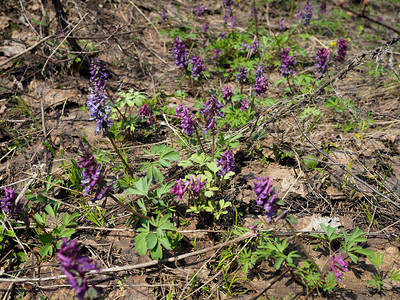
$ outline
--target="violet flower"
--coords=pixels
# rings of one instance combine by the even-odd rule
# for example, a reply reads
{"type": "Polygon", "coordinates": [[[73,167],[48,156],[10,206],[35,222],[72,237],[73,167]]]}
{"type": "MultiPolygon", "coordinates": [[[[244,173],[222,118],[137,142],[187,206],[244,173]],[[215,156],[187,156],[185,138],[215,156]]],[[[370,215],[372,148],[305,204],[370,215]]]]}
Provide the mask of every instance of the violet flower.
{"type": "Polygon", "coordinates": [[[172,49],[173,55],[174,59],[175,57],[175,62],[176,66],[183,70],[184,69],[187,67],[188,63],[188,52],[186,51],[186,47],[183,41],[182,42],[178,36],[174,41],[173,46],[173,51],[172,49]]]}
{"type": "Polygon", "coordinates": [[[192,77],[195,78],[200,75],[203,75],[203,73],[205,69],[203,61],[200,56],[196,56],[192,57],[193,68],[192,69],[192,77]]]}
{"type": "Polygon", "coordinates": [[[269,84],[268,80],[263,75],[257,78],[256,76],[254,88],[254,93],[256,96],[260,96],[266,92],[268,90],[269,84]]]}
{"type": "Polygon", "coordinates": [[[165,23],[166,21],[166,15],[164,10],[162,10],[161,13],[161,23],[165,23]]]}
{"type": "Polygon", "coordinates": [[[306,5],[301,12],[300,8],[297,12],[297,17],[303,19],[303,23],[305,26],[309,25],[310,22],[312,18],[312,16],[314,9],[312,5],[308,1],[306,5]]]}
{"type": "Polygon", "coordinates": [[[234,5],[235,5],[235,1],[233,0],[224,0],[223,2],[223,6],[228,13],[231,13],[234,5]]]}
{"type": "Polygon", "coordinates": [[[189,108],[182,105],[179,105],[176,109],[176,116],[177,116],[182,119],[181,120],[181,125],[187,135],[191,137],[193,136],[194,129],[197,122],[196,117],[191,113],[189,108]]]}
{"type": "Polygon", "coordinates": [[[205,23],[202,28],[203,33],[206,33],[209,28],[210,24],[209,26],[209,23],[205,23]]]}
{"type": "Polygon", "coordinates": [[[203,190],[206,183],[207,182],[201,182],[201,176],[197,177],[197,176],[191,174],[190,177],[190,181],[188,182],[186,182],[190,188],[194,197],[199,197],[199,194],[201,190],[203,190]]]}
{"type": "Polygon", "coordinates": [[[279,26],[281,30],[286,30],[286,25],[285,27],[284,22],[285,18],[282,17],[279,21],[279,26]]]}
{"type": "Polygon", "coordinates": [[[246,98],[242,100],[240,110],[243,111],[244,111],[250,108],[250,105],[249,100],[250,99],[246,98]]]}
{"type": "Polygon", "coordinates": [[[84,169],[81,174],[82,176],[82,180],[81,185],[85,187],[83,193],[84,196],[87,196],[90,192],[95,191],[95,196],[90,200],[94,201],[101,200],[110,188],[112,187],[113,183],[109,184],[108,186],[104,187],[104,182],[103,178],[101,174],[101,164],[96,162],[95,158],[89,151],[89,146],[86,144],[80,143],[79,148],[80,153],[80,157],[77,162],[77,167],[84,169]]]}
{"type": "Polygon", "coordinates": [[[229,86],[226,86],[222,91],[222,98],[227,104],[232,102],[233,91],[232,90],[229,86]]]}
{"type": "Polygon", "coordinates": [[[329,261],[328,261],[332,271],[336,277],[338,282],[340,283],[344,280],[342,278],[344,274],[339,272],[347,272],[350,270],[346,267],[348,266],[348,262],[345,262],[342,256],[342,254],[340,250],[339,249],[338,254],[334,253],[332,257],[329,258],[329,261]]]}
{"type": "Polygon", "coordinates": [[[206,119],[206,128],[202,131],[207,132],[210,130],[214,133],[215,127],[215,117],[217,116],[222,117],[223,115],[221,108],[224,106],[218,102],[216,93],[208,100],[209,101],[203,103],[203,108],[201,109],[201,113],[206,119]]]}
{"type": "Polygon", "coordinates": [[[139,112],[142,120],[146,120],[146,116],[147,118],[147,123],[150,123],[151,121],[152,111],[151,107],[147,104],[144,104],[143,106],[139,108],[139,112]]]}
{"type": "Polygon", "coordinates": [[[0,206],[3,211],[11,215],[19,215],[21,211],[21,204],[19,201],[16,205],[15,201],[17,197],[16,193],[15,192],[15,188],[10,190],[5,187],[4,188],[5,196],[4,198],[0,200],[0,206]]]}
{"type": "Polygon", "coordinates": [[[325,1],[323,1],[320,6],[320,10],[319,12],[321,15],[326,13],[326,10],[327,6],[325,1]]]}
{"type": "Polygon", "coordinates": [[[185,184],[185,187],[182,186],[182,179],[178,179],[180,180],[176,180],[174,185],[170,192],[170,194],[174,194],[177,198],[177,200],[181,200],[185,193],[188,187],[188,184],[185,184]]]}
{"type": "Polygon", "coordinates": [[[205,11],[205,7],[203,6],[198,6],[194,8],[193,9],[193,14],[199,17],[203,17],[203,15],[205,11]]]}
{"type": "Polygon", "coordinates": [[[222,53],[223,52],[215,48],[213,51],[213,56],[211,56],[211,60],[213,60],[219,57],[222,53]]]}
{"type": "Polygon", "coordinates": [[[230,149],[227,150],[227,151],[222,154],[221,155],[219,160],[217,160],[217,166],[221,166],[221,168],[218,172],[218,175],[222,177],[224,176],[231,171],[234,172],[236,166],[234,160],[234,155],[230,149]]]}
{"type": "Polygon", "coordinates": [[[89,70],[91,75],[89,91],[90,93],[88,96],[87,105],[89,112],[90,120],[95,120],[97,124],[96,132],[97,134],[101,132],[101,128],[104,126],[105,130],[104,134],[107,135],[108,131],[112,124],[112,122],[110,119],[111,108],[106,105],[107,98],[106,93],[106,88],[108,75],[106,71],[105,64],[101,62],[97,59],[94,59],[91,63],[89,70]]]}
{"type": "Polygon", "coordinates": [[[336,60],[340,62],[344,62],[346,54],[347,48],[347,42],[345,39],[341,38],[339,38],[337,42],[338,47],[338,51],[336,56],[334,57],[335,59],[336,60]]]}
{"type": "Polygon", "coordinates": [[[255,79],[257,80],[259,78],[263,77],[264,75],[265,66],[260,65],[259,67],[258,65],[258,68],[254,70],[255,79]]]}
{"type": "Polygon", "coordinates": [[[235,25],[236,17],[235,18],[234,16],[230,18],[230,22],[229,27],[230,29],[235,28],[237,27],[236,23],[235,25]]]}
{"type": "Polygon", "coordinates": [[[247,228],[253,231],[253,237],[256,238],[258,237],[258,229],[259,231],[258,226],[260,224],[256,224],[252,226],[250,226],[247,228]]]}
{"type": "MultiPolygon", "coordinates": [[[[85,275],[92,270],[100,271],[100,269],[95,262],[92,261],[88,256],[84,255],[80,255],[80,250],[77,244],[77,240],[75,239],[67,241],[67,238],[63,238],[60,250],[57,254],[58,259],[60,260],[61,266],[61,271],[66,275],[68,279],[72,289],[75,289],[77,298],[82,300],[85,299],[85,292],[89,289],[85,275]]],[[[98,288],[92,287],[96,289],[98,288]]]]}
{"type": "Polygon", "coordinates": [[[291,47],[287,47],[289,48],[282,48],[281,53],[281,67],[280,71],[281,73],[281,77],[288,77],[288,76],[293,74],[294,72],[292,68],[297,64],[297,63],[292,56],[289,55],[291,47]]]}
{"type": "Polygon", "coordinates": [[[223,32],[219,34],[218,35],[217,37],[222,41],[226,38],[226,34],[228,33],[225,32],[223,32]]]}
{"type": "Polygon", "coordinates": [[[258,40],[254,40],[249,47],[249,48],[252,52],[252,54],[254,54],[258,51],[259,45],[259,44],[258,40]]]}
{"type": "Polygon", "coordinates": [[[203,48],[206,48],[207,41],[208,41],[206,37],[203,37],[203,41],[202,42],[199,46],[203,48]]]}
{"type": "Polygon", "coordinates": [[[319,48],[317,53],[316,56],[316,62],[317,74],[321,76],[322,76],[327,72],[328,66],[330,60],[330,56],[329,49],[323,48],[319,48]]]}
{"type": "Polygon", "coordinates": [[[257,196],[256,202],[258,206],[263,207],[267,214],[266,219],[267,222],[271,221],[273,216],[275,216],[278,208],[278,206],[275,202],[278,194],[278,191],[274,189],[272,184],[273,180],[270,180],[269,175],[264,177],[257,177],[257,181],[254,184],[254,191],[257,196]]]}
{"type": "Polygon", "coordinates": [[[240,67],[236,76],[236,81],[242,84],[246,82],[247,81],[247,77],[248,71],[245,67],[240,67]]]}
{"type": "Polygon", "coordinates": [[[259,7],[255,6],[251,8],[250,12],[250,16],[252,17],[256,16],[257,18],[258,14],[258,8],[259,7]]]}

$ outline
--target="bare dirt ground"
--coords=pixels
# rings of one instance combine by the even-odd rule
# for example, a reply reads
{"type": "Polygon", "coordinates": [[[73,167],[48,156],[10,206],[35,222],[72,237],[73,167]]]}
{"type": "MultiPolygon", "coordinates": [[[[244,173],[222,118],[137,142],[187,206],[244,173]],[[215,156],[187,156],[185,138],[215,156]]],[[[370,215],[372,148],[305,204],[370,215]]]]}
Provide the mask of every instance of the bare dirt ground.
{"type": "MultiPolygon", "coordinates": [[[[305,233],[319,231],[313,220],[323,217],[340,222],[341,227],[350,231],[357,227],[368,233],[362,247],[386,254],[380,271],[388,275],[393,269],[400,270],[399,233],[400,160],[399,137],[400,128],[399,47],[396,43],[374,55],[374,51],[399,34],[364,18],[348,17],[344,23],[349,45],[347,64],[334,67],[325,79],[328,88],[311,98],[304,98],[295,105],[282,102],[270,112],[270,118],[257,124],[255,131],[263,134],[252,140],[244,139],[252,130],[254,122],[239,129],[243,134],[240,145],[235,149],[237,172],[223,192],[224,199],[231,201],[240,209],[238,224],[248,226],[262,213],[254,204],[253,180],[266,173],[275,181],[291,215],[297,219],[296,230],[306,232],[299,235],[313,257],[327,272],[326,257],[313,247],[318,243],[305,233]],[[326,107],[327,99],[338,96],[352,101],[353,106],[343,112],[326,107]],[[299,117],[306,108],[319,110],[322,117],[314,124],[314,117],[299,117]],[[304,159],[305,154],[318,158],[317,170],[308,168],[304,159]],[[329,159],[322,154],[329,150],[329,159]],[[343,129],[343,124],[350,126],[348,130],[343,129]],[[347,68],[346,75],[339,76],[347,68]]],[[[118,88],[139,90],[149,97],[158,94],[158,105],[173,108],[183,100],[170,96],[181,79],[171,54],[171,38],[163,32],[192,22],[192,10],[195,5],[203,5],[209,8],[204,18],[210,25],[210,32],[216,35],[224,31],[222,24],[222,1],[204,1],[197,3],[186,1],[82,1],[76,0],[62,1],[68,20],[70,39],[80,41],[81,53],[74,51],[67,37],[61,34],[53,3],[49,1],[0,1],[0,186],[12,185],[18,190],[36,173],[35,181],[28,189],[33,195],[43,193],[50,178],[62,178],[46,191],[48,196],[67,204],[61,208],[68,213],[81,209],[71,193],[63,188],[62,160],[77,159],[79,142],[84,134],[93,147],[114,153],[108,140],[101,135],[95,135],[96,123],[88,120],[88,111],[82,109],[87,102],[89,74],[82,67],[86,60],[74,61],[78,55],[88,59],[96,57],[105,62],[110,75],[109,86],[110,99],[117,99],[118,88]],[[55,157],[42,142],[47,143],[64,156],[55,157]],[[159,16],[163,8],[169,17],[167,23],[161,23],[159,16]]],[[[229,290],[221,288],[221,278],[216,266],[228,250],[221,248],[171,263],[95,275],[90,279],[103,289],[105,299],[224,299],[255,296],[271,283],[271,287],[260,299],[289,299],[302,297],[336,299],[398,299],[400,285],[385,279],[381,293],[367,284],[375,270],[364,257],[345,274],[343,283],[331,292],[309,291],[287,273],[274,283],[280,274],[269,261],[262,262],[247,274],[241,273],[237,262],[233,262],[227,272],[249,280],[237,280],[229,290]]],[[[135,231],[125,226],[128,215],[109,201],[105,204],[110,217],[114,217],[112,227],[96,228],[86,217],[79,218],[75,236],[91,257],[100,262],[102,268],[130,266],[151,261],[150,255],[140,256],[133,250],[135,231]]],[[[50,277],[62,274],[56,256],[40,259],[38,241],[25,235],[27,262],[15,265],[15,256],[21,245],[15,241],[14,249],[0,244],[0,276],[17,278],[50,277]]],[[[226,240],[227,221],[221,220],[206,227],[193,215],[186,224],[178,227],[184,237],[175,249],[165,252],[166,258],[212,247],[226,240]]],[[[0,278],[0,293],[3,299],[68,299],[74,295],[64,278],[37,282],[3,282],[0,278]]],[[[131,167],[141,175],[139,160],[143,151],[160,142],[174,147],[178,141],[171,128],[160,114],[154,119],[158,125],[148,137],[140,130],[122,142],[129,156],[131,167]]],[[[257,1],[259,8],[259,25],[272,35],[279,32],[278,20],[284,16],[288,27],[298,21],[288,1],[257,1]]],[[[383,17],[383,22],[395,27],[399,22],[400,3],[396,1],[369,1],[369,14],[383,17]]],[[[300,41],[301,48],[312,54],[321,46],[329,47],[336,39],[328,29],[314,31],[311,38],[300,41]]],[[[235,9],[239,31],[246,31],[250,17],[251,1],[240,1],[235,9]]],[[[222,77],[205,82],[204,89],[223,88],[227,83],[236,89],[240,88],[233,78],[222,77]]],[[[264,97],[277,100],[284,99],[286,84],[272,85],[264,97]]],[[[179,88],[189,94],[182,102],[192,106],[199,95],[193,95],[189,82],[183,82],[179,88]]],[[[268,65],[268,77],[272,83],[280,78],[278,68],[268,65]]],[[[303,65],[302,73],[313,72],[313,55],[303,65]]],[[[278,226],[274,230],[280,237],[289,237],[288,228],[278,226]]],[[[327,1],[327,16],[340,9],[333,2],[327,1]]],[[[259,105],[255,108],[259,116],[271,108],[259,105]]],[[[107,173],[110,178],[120,177],[110,166],[107,173]]],[[[175,175],[176,168],[165,171],[166,178],[175,175]]],[[[302,7],[306,3],[294,1],[294,6],[302,7]]],[[[232,220],[235,213],[231,210],[226,219],[232,220]]],[[[3,223],[3,232],[9,227],[3,223]]]]}

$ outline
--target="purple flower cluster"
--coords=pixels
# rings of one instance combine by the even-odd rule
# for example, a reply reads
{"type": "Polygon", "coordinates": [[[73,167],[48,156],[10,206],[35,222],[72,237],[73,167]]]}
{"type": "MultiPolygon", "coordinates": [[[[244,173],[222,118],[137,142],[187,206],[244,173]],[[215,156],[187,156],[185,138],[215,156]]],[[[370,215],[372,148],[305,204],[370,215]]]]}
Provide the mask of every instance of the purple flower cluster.
{"type": "Polygon", "coordinates": [[[193,9],[193,14],[199,17],[203,17],[203,15],[206,9],[204,6],[198,6],[194,8],[193,9]]]}
{"type": "Polygon", "coordinates": [[[263,77],[264,75],[265,66],[259,65],[261,66],[256,67],[258,68],[254,70],[255,79],[257,80],[259,78],[263,77]]]}
{"type": "Polygon", "coordinates": [[[195,127],[197,121],[195,116],[191,112],[189,108],[182,105],[178,105],[176,109],[176,116],[180,118],[181,118],[181,125],[185,132],[188,136],[192,137],[195,127]]]}
{"type": "Polygon", "coordinates": [[[326,13],[326,10],[327,6],[325,1],[323,1],[320,6],[320,10],[319,12],[321,15],[326,13]]]}
{"type": "Polygon", "coordinates": [[[174,185],[170,192],[170,194],[176,195],[177,199],[177,200],[181,200],[188,189],[190,186],[190,190],[191,190],[194,197],[198,197],[200,193],[200,191],[204,189],[206,182],[201,182],[201,176],[197,177],[197,176],[191,174],[190,177],[190,181],[182,181],[182,179],[176,180],[174,185]]]}
{"type": "Polygon", "coordinates": [[[242,100],[240,110],[243,111],[244,111],[250,108],[250,103],[248,98],[246,98],[242,100]]]}
{"type": "Polygon", "coordinates": [[[210,24],[209,26],[209,23],[205,23],[202,28],[203,33],[206,33],[209,28],[210,24]]]}
{"type": "Polygon", "coordinates": [[[250,11],[250,16],[252,17],[256,16],[257,18],[258,14],[258,7],[256,6],[255,5],[253,9],[253,6],[250,11]]]}
{"type": "Polygon", "coordinates": [[[211,60],[213,60],[219,57],[222,53],[223,52],[215,48],[213,51],[213,56],[211,56],[211,60]]]}
{"type": "Polygon", "coordinates": [[[90,93],[88,96],[87,106],[89,111],[90,120],[95,120],[97,124],[96,133],[100,133],[104,124],[105,130],[106,135],[111,124],[110,116],[111,108],[105,104],[107,99],[105,88],[106,89],[108,75],[106,72],[105,64],[96,59],[91,62],[90,68],[90,72],[91,76],[90,81],[90,85],[89,89],[90,93]]]}
{"type": "Polygon", "coordinates": [[[68,279],[72,289],[75,289],[77,298],[82,300],[85,299],[85,293],[89,288],[85,276],[89,271],[93,270],[100,271],[100,269],[88,256],[84,255],[80,255],[80,250],[77,244],[77,240],[75,239],[67,241],[67,238],[62,238],[63,242],[61,245],[60,250],[57,254],[58,259],[60,260],[61,266],[61,271],[66,275],[68,279]]]}
{"type": "Polygon", "coordinates": [[[203,75],[203,73],[205,69],[203,61],[200,56],[194,56],[193,58],[192,56],[192,61],[193,65],[192,70],[192,77],[195,78],[200,75],[203,75]]]}
{"type": "Polygon", "coordinates": [[[336,277],[338,282],[340,283],[343,281],[342,277],[344,274],[339,272],[347,272],[350,270],[346,267],[348,266],[348,262],[345,262],[342,256],[342,254],[340,250],[338,252],[339,254],[334,253],[332,257],[329,258],[329,261],[328,261],[332,271],[336,277]]]}
{"type": "Polygon", "coordinates": [[[152,111],[151,107],[147,104],[144,104],[143,106],[139,108],[139,112],[141,116],[141,119],[144,120],[145,120],[147,116],[147,122],[149,125],[151,121],[152,111]]]}
{"type": "Polygon", "coordinates": [[[247,77],[248,71],[245,67],[240,67],[236,76],[236,81],[242,84],[246,82],[247,81],[247,77]]]}
{"type": "Polygon", "coordinates": [[[213,133],[215,129],[215,118],[216,116],[223,117],[223,113],[222,113],[221,109],[223,105],[219,103],[217,98],[217,94],[214,94],[208,101],[203,103],[203,108],[201,109],[201,113],[206,119],[206,127],[203,132],[208,132],[210,129],[213,133]]]}
{"type": "Polygon", "coordinates": [[[343,62],[345,59],[347,48],[347,41],[345,39],[341,38],[339,38],[337,43],[338,47],[338,51],[336,56],[335,57],[336,60],[340,62],[343,62]]]}
{"type": "Polygon", "coordinates": [[[203,37],[203,41],[202,42],[199,46],[203,48],[206,48],[207,41],[208,41],[206,37],[203,37]]]}
{"type": "Polygon", "coordinates": [[[221,154],[221,155],[219,160],[217,160],[217,166],[221,166],[221,168],[218,172],[218,175],[222,177],[223,176],[229,172],[231,171],[234,172],[236,166],[234,160],[234,155],[230,149],[228,149],[225,153],[221,154]]]}
{"type": "Polygon", "coordinates": [[[287,47],[289,48],[282,48],[281,53],[281,67],[280,71],[281,73],[281,77],[288,77],[288,76],[293,74],[294,72],[292,68],[297,64],[293,57],[289,55],[291,47],[287,47]]]}
{"type": "Polygon", "coordinates": [[[175,64],[182,70],[186,68],[188,64],[188,52],[186,51],[186,47],[183,41],[182,42],[178,36],[174,41],[173,46],[173,51],[172,49],[173,55],[173,56],[175,59],[175,64]]]}
{"type": "Polygon", "coordinates": [[[4,187],[5,196],[4,198],[0,200],[0,206],[3,211],[9,214],[14,215],[19,215],[21,211],[21,205],[19,201],[16,205],[15,201],[17,197],[16,193],[15,192],[15,188],[10,190],[4,187]]]}
{"type": "Polygon", "coordinates": [[[219,34],[218,35],[217,37],[222,41],[226,38],[226,34],[228,33],[225,32],[223,32],[219,34]]]}
{"type": "Polygon", "coordinates": [[[231,13],[234,5],[235,5],[235,1],[233,0],[224,0],[223,2],[223,6],[225,9],[227,13],[231,13]]]}
{"type": "Polygon", "coordinates": [[[164,10],[162,10],[161,13],[161,23],[165,23],[166,21],[166,15],[164,10]]]}
{"type": "Polygon", "coordinates": [[[286,26],[284,24],[284,20],[286,20],[282,17],[279,21],[279,26],[281,30],[286,30],[286,26]]]}
{"type": "Polygon", "coordinates": [[[264,177],[257,177],[257,181],[254,184],[254,191],[257,196],[256,202],[258,206],[263,207],[267,215],[266,220],[267,222],[271,221],[272,217],[275,216],[278,208],[278,205],[275,203],[278,193],[274,188],[272,184],[273,180],[270,180],[269,175],[264,177]]]}
{"type": "Polygon", "coordinates": [[[240,49],[240,51],[242,51],[246,49],[248,50],[246,51],[251,51],[252,54],[254,54],[258,51],[259,45],[259,44],[258,40],[254,40],[249,46],[244,40],[240,49]]]}
{"type": "Polygon", "coordinates": [[[95,196],[90,200],[94,201],[101,200],[113,184],[103,187],[104,183],[101,173],[101,163],[97,164],[97,163],[94,157],[89,151],[89,146],[86,144],[80,143],[79,148],[80,153],[80,157],[77,162],[77,167],[84,169],[81,174],[83,179],[81,185],[85,186],[83,195],[86,196],[95,189],[95,196]]]}
{"type": "Polygon", "coordinates": [[[329,49],[325,48],[319,48],[317,53],[316,56],[316,62],[317,74],[321,76],[325,74],[327,72],[328,66],[330,60],[330,56],[329,49]]]}
{"type": "Polygon", "coordinates": [[[231,86],[226,86],[222,91],[222,98],[227,104],[232,102],[233,91],[232,90],[230,87],[231,86]]]}
{"type": "Polygon", "coordinates": [[[301,11],[300,8],[297,12],[297,17],[303,19],[303,23],[306,27],[309,24],[312,18],[313,13],[314,9],[312,5],[308,1],[306,5],[301,11]]]}

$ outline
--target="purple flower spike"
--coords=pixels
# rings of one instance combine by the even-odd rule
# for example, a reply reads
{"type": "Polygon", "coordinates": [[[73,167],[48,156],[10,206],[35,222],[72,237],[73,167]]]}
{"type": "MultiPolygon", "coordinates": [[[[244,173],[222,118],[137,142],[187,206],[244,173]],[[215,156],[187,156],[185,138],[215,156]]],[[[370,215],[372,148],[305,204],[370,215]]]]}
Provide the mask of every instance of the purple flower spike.
{"type": "Polygon", "coordinates": [[[320,6],[320,11],[318,12],[322,15],[326,13],[326,9],[327,7],[326,2],[322,2],[320,6]]]}
{"type": "Polygon", "coordinates": [[[187,135],[191,137],[193,136],[194,129],[197,122],[196,117],[191,113],[189,108],[182,105],[179,105],[176,109],[176,116],[177,116],[182,119],[181,120],[181,125],[187,135]]]}
{"type": "Polygon", "coordinates": [[[265,93],[268,89],[269,83],[265,77],[264,76],[260,76],[262,77],[256,78],[254,88],[254,93],[256,96],[260,96],[265,93]]]}
{"type": "Polygon", "coordinates": [[[258,226],[260,224],[256,224],[247,228],[253,231],[253,237],[256,238],[258,237],[258,229],[259,231],[258,226]]]}
{"type": "Polygon", "coordinates": [[[206,33],[209,28],[209,23],[205,23],[202,28],[203,33],[206,33]]]}
{"type": "Polygon", "coordinates": [[[336,60],[340,62],[344,62],[346,54],[347,48],[347,41],[345,39],[341,38],[339,38],[337,43],[338,45],[338,51],[336,56],[335,57],[336,60]]]}
{"type": "Polygon", "coordinates": [[[211,60],[213,60],[219,57],[222,53],[223,52],[215,48],[213,51],[214,54],[213,55],[211,58],[211,60]]]}
{"type": "Polygon", "coordinates": [[[312,16],[314,9],[312,5],[308,1],[306,5],[301,12],[301,10],[298,10],[297,13],[297,17],[303,19],[303,23],[305,26],[309,25],[310,22],[312,18],[312,16]]]}
{"type": "Polygon", "coordinates": [[[221,156],[219,160],[217,160],[217,166],[221,166],[222,167],[220,171],[219,170],[218,175],[222,177],[223,176],[229,172],[231,171],[234,172],[236,166],[234,160],[234,155],[230,149],[225,152],[226,153],[221,154],[221,156]]]}
{"type": "Polygon", "coordinates": [[[190,177],[190,181],[186,183],[189,185],[190,189],[192,192],[194,197],[199,197],[199,194],[201,190],[203,190],[206,183],[207,182],[201,182],[201,176],[197,177],[197,176],[191,174],[190,177]]]}
{"type": "Polygon", "coordinates": [[[0,200],[0,206],[3,211],[9,214],[14,215],[18,215],[21,211],[21,205],[19,201],[17,205],[15,202],[17,196],[15,192],[15,188],[10,190],[4,187],[5,196],[4,198],[0,200]]]}
{"type": "Polygon", "coordinates": [[[183,70],[184,69],[187,67],[188,63],[188,52],[187,52],[185,47],[186,47],[183,41],[182,42],[178,36],[174,41],[173,46],[173,51],[172,49],[173,55],[174,59],[175,57],[175,62],[176,66],[183,70]]]}
{"type": "Polygon", "coordinates": [[[162,10],[161,13],[161,23],[165,23],[166,21],[166,15],[164,10],[162,10]]]}
{"type": "Polygon", "coordinates": [[[195,78],[200,75],[203,75],[203,73],[205,69],[203,61],[200,56],[194,56],[192,59],[193,66],[192,71],[192,77],[195,78]]]}
{"type": "Polygon", "coordinates": [[[107,98],[106,93],[106,88],[108,75],[106,71],[105,64],[96,59],[92,61],[89,69],[91,74],[89,91],[90,93],[88,96],[87,106],[89,111],[90,120],[95,120],[97,124],[96,133],[100,133],[104,124],[105,130],[105,136],[108,132],[108,130],[112,124],[110,117],[111,108],[106,105],[107,98]]]}
{"type": "Polygon", "coordinates": [[[238,27],[237,26],[235,22],[236,21],[236,17],[232,16],[234,17],[231,17],[229,27],[230,29],[234,28],[238,27]]]}
{"type": "Polygon", "coordinates": [[[147,116],[147,123],[150,123],[151,121],[152,111],[151,107],[147,104],[144,104],[143,106],[139,108],[139,112],[141,116],[142,120],[145,120],[147,116]]]}
{"type": "Polygon", "coordinates": [[[264,177],[257,177],[257,181],[254,184],[254,191],[257,196],[256,202],[258,206],[263,207],[267,215],[266,220],[267,222],[271,221],[272,217],[275,216],[278,208],[278,205],[275,203],[278,193],[274,188],[272,184],[273,180],[270,180],[269,175],[264,177]]]}
{"type": "Polygon", "coordinates": [[[292,68],[297,64],[292,55],[291,57],[289,54],[291,47],[287,47],[289,48],[282,48],[281,53],[281,67],[280,71],[281,73],[281,77],[288,77],[288,76],[293,74],[294,72],[292,68]]]}
{"type": "Polygon", "coordinates": [[[93,202],[97,200],[101,200],[109,189],[112,187],[113,183],[103,188],[104,182],[101,172],[101,164],[97,164],[97,163],[94,157],[89,151],[89,147],[86,143],[84,146],[81,142],[79,148],[80,153],[80,157],[77,162],[77,167],[84,169],[81,174],[82,176],[82,180],[81,185],[85,186],[83,195],[86,196],[95,189],[95,196],[91,199],[93,202]]]}
{"type": "Polygon", "coordinates": [[[223,6],[225,9],[227,13],[231,13],[234,5],[235,5],[235,1],[233,0],[224,0],[223,2],[223,6]]]}
{"type": "Polygon", "coordinates": [[[193,14],[199,17],[203,17],[203,15],[206,9],[204,6],[200,6],[193,8],[193,14]]]}
{"type": "Polygon", "coordinates": [[[252,54],[254,54],[258,51],[259,45],[259,44],[258,40],[254,40],[249,47],[249,48],[252,52],[252,54]]]}
{"type": "Polygon", "coordinates": [[[254,70],[255,79],[257,80],[258,79],[264,76],[264,72],[265,66],[260,65],[257,69],[254,70]]]}
{"type": "Polygon", "coordinates": [[[218,34],[218,38],[222,41],[226,38],[226,34],[228,33],[225,32],[221,32],[223,33],[218,34]]]}
{"type": "Polygon", "coordinates": [[[321,76],[322,76],[327,72],[328,66],[330,60],[330,56],[329,49],[323,48],[319,48],[316,57],[316,62],[317,74],[321,76]]]}
{"type": "Polygon", "coordinates": [[[223,115],[221,108],[224,106],[218,102],[216,93],[208,100],[209,101],[203,103],[203,108],[201,109],[201,113],[206,119],[206,127],[203,132],[208,132],[210,129],[213,133],[214,132],[215,128],[215,117],[217,116],[222,117],[223,115]]]}
{"type": "Polygon", "coordinates": [[[286,30],[286,26],[284,24],[284,20],[286,20],[282,17],[279,21],[279,26],[281,30],[286,30]]]}
{"type": "Polygon", "coordinates": [[[338,282],[340,283],[344,280],[342,278],[344,274],[339,272],[347,272],[350,270],[346,267],[348,266],[348,262],[345,262],[342,256],[342,254],[340,250],[339,249],[338,254],[334,253],[332,257],[329,258],[329,264],[331,268],[332,271],[336,277],[338,282]]]}
{"type": "Polygon", "coordinates": [[[241,103],[241,105],[240,110],[243,111],[249,109],[250,107],[249,99],[247,98],[245,98],[241,103]]]}
{"type": "Polygon", "coordinates": [[[58,259],[60,260],[61,266],[61,271],[66,275],[68,279],[72,289],[75,289],[77,298],[82,300],[85,299],[85,293],[89,288],[85,276],[89,271],[93,270],[100,271],[100,268],[89,257],[85,255],[81,256],[79,247],[77,245],[77,240],[75,239],[67,241],[67,238],[62,238],[63,242],[57,255],[58,259]]]}
{"type": "Polygon", "coordinates": [[[246,83],[247,79],[248,70],[244,67],[240,67],[236,76],[236,81],[242,84],[245,83],[246,83]]]}
{"type": "Polygon", "coordinates": [[[232,89],[228,86],[226,86],[222,91],[222,98],[225,102],[226,103],[231,103],[232,101],[233,92],[232,89]]]}
{"type": "Polygon", "coordinates": [[[170,194],[174,194],[177,198],[177,200],[181,200],[185,193],[188,187],[188,184],[185,185],[185,187],[182,187],[182,179],[180,179],[176,181],[173,187],[170,192],[170,194]]]}

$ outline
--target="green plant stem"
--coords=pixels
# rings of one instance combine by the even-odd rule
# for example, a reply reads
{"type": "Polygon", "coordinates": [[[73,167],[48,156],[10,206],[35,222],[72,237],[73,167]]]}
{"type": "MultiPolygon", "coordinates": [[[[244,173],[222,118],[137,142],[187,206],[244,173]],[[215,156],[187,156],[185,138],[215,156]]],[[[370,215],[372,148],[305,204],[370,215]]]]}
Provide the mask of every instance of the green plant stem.
{"type": "Polygon", "coordinates": [[[213,130],[212,135],[212,150],[211,161],[214,161],[214,157],[215,145],[215,134],[213,130]]]}
{"type": "Polygon", "coordinates": [[[193,126],[195,127],[195,130],[196,136],[199,142],[201,148],[204,154],[206,154],[205,149],[201,141],[200,136],[198,132],[198,130],[197,125],[193,126]]]}
{"type": "Polygon", "coordinates": [[[194,97],[196,97],[195,91],[194,84],[192,77],[190,75],[190,81],[193,94],[194,97]]]}
{"type": "Polygon", "coordinates": [[[288,75],[286,78],[286,79],[289,86],[290,90],[292,94],[295,94],[295,92],[290,82],[289,77],[288,75]]]}
{"type": "Polygon", "coordinates": [[[106,195],[112,199],[119,205],[133,214],[139,217],[147,220],[151,220],[151,218],[138,212],[134,210],[130,207],[124,203],[118,200],[114,195],[109,192],[107,192],[106,195]]]}
{"type": "Polygon", "coordinates": [[[309,253],[305,248],[303,244],[299,238],[293,227],[289,221],[287,220],[285,220],[288,227],[292,233],[297,243],[298,243],[302,250],[315,268],[321,275],[322,273],[319,267],[309,253]]]}
{"type": "Polygon", "coordinates": [[[107,136],[111,143],[113,147],[121,161],[124,165],[126,169],[132,178],[134,177],[134,175],[133,171],[122,156],[118,148],[115,143],[114,139],[109,135],[111,134],[107,134],[107,136]]]}

